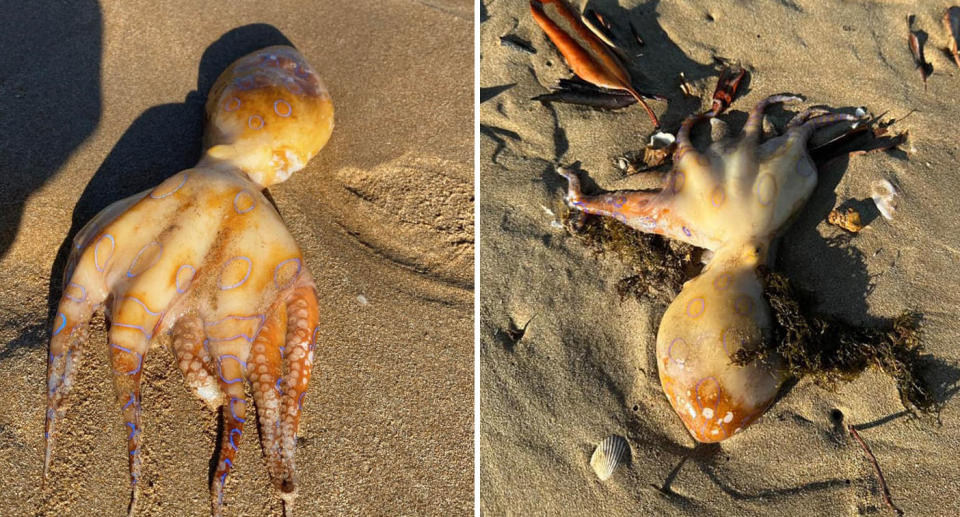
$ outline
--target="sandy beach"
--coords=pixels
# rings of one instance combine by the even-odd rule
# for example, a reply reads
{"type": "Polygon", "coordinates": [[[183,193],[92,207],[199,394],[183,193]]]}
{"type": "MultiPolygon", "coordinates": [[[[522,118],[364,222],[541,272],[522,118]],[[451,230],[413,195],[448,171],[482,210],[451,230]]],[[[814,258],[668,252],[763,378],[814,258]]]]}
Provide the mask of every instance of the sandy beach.
{"type": "MultiPolygon", "coordinates": [[[[199,159],[203,103],[215,78],[233,59],[271,44],[293,43],[319,72],[333,96],[337,124],[329,144],[301,171],[269,192],[304,254],[319,289],[320,345],[300,427],[298,515],[370,515],[467,514],[473,506],[473,25],[470,1],[360,1],[308,2],[108,2],[39,3],[2,7],[4,56],[0,60],[0,119],[7,131],[0,148],[2,208],[0,336],[0,515],[126,515],[128,496],[126,432],[115,405],[102,318],[96,318],[59,440],[49,483],[41,490],[47,350],[52,309],[58,301],[69,238],[108,203],[147,189],[199,159]]],[[[210,515],[208,484],[218,419],[187,390],[169,349],[159,345],[146,357],[143,382],[144,472],[137,515],[210,515]]],[[[281,515],[281,502],[270,486],[255,431],[242,442],[236,466],[227,484],[225,515],[281,515]]]]}
{"type": "MultiPolygon", "coordinates": [[[[531,17],[528,2],[491,1],[481,6],[480,207],[480,511],[486,515],[893,515],[884,503],[874,467],[844,426],[853,425],[877,457],[894,503],[908,515],[957,515],[960,511],[960,401],[957,397],[960,288],[960,228],[956,225],[959,145],[955,129],[960,71],[944,51],[948,36],[940,22],[947,4],[940,2],[691,2],[586,1],[607,17],[627,45],[630,72],[639,88],[668,98],[650,103],[666,130],[675,133],[683,117],[707,109],[722,62],[746,67],[751,78],[723,118],[738,132],[750,108],[770,94],[789,92],[805,96],[803,105],[851,111],[857,107],[897,121],[893,128],[910,134],[900,151],[836,159],[822,167],[814,196],[781,240],[778,266],[798,288],[816,294],[819,312],[865,326],[912,309],[923,314],[925,353],[931,356],[928,378],[942,407],[938,415],[915,418],[904,410],[894,380],[873,369],[830,392],[804,378],[786,392],[758,423],[721,444],[697,447],[662,393],[655,356],[656,331],[665,306],[618,297],[615,284],[632,273],[614,253],[597,254],[556,222],[567,182],[553,172],[557,164],[574,164],[593,191],[653,188],[659,183],[648,175],[625,176],[614,164],[618,155],[642,149],[653,127],[640,107],[609,111],[531,101],[571,73],[557,51],[531,17]],[[902,192],[900,208],[892,222],[879,217],[841,245],[842,230],[826,223],[827,212],[847,200],[870,200],[870,183],[882,178],[895,183],[902,192]],[[630,445],[630,459],[605,482],[598,481],[588,463],[596,445],[609,435],[624,436],[630,445]],[[934,67],[925,87],[908,48],[907,15],[915,14],[914,31],[924,31],[926,58],[934,67]],[[507,34],[530,45],[535,54],[500,42],[507,34]],[[631,39],[628,22],[633,22],[646,44],[641,47],[631,39]],[[679,91],[682,72],[699,100],[679,91]]],[[[792,105],[770,111],[771,126],[781,128],[799,108],[792,105]]]]}

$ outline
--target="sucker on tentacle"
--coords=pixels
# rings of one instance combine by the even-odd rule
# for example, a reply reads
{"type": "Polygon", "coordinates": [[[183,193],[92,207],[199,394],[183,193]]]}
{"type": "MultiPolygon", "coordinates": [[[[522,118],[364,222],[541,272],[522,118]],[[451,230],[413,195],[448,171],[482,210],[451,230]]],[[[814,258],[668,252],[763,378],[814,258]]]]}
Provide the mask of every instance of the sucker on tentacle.
{"type": "Polygon", "coordinates": [[[302,167],[325,145],[333,129],[333,107],[329,94],[315,71],[292,46],[269,47],[241,58],[224,71],[211,90],[206,107],[205,153],[196,167],[178,173],[151,190],[114,203],[99,214],[79,232],[66,270],[65,287],[53,324],[49,355],[44,480],[49,476],[57,431],[76,372],[88,322],[101,307],[110,322],[107,346],[127,443],[131,489],[130,513],[134,513],[142,467],[141,382],[146,354],[159,335],[171,333],[173,351],[187,387],[211,408],[220,408],[224,423],[215,473],[210,487],[212,515],[221,516],[226,482],[250,414],[244,387],[252,384],[268,472],[282,499],[286,514],[291,514],[296,493],[295,451],[297,430],[312,365],[318,316],[315,286],[297,244],[261,190],[285,180],[302,167]]]}

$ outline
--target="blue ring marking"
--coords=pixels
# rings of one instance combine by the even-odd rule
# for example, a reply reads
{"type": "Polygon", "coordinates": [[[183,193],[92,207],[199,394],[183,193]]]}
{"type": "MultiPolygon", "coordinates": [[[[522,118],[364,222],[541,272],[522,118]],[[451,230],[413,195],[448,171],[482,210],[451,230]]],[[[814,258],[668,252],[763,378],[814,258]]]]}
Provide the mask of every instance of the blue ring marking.
{"type": "Polygon", "coordinates": [[[97,242],[94,246],[94,262],[95,267],[98,272],[103,272],[107,262],[112,258],[116,245],[115,240],[113,236],[109,234],[103,234],[97,241],[97,242]],[[111,241],[112,245],[110,256],[108,257],[103,265],[100,264],[99,257],[99,245],[106,237],[111,241]]]}
{"type": "Polygon", "coordinates": [[[675,193],[679,192],[685,184],[685,174],[681,171],[677,171],[673,177],[673,189],[675,193]]]}
{"type": "Polygon", "coordinates": [[[233,419],[240,423],[245,423],[245,418],[241,418],[237,416],[234,410],[233,406],[234,402],[240,402],[246,405],[246,401],[235,397],[231,397],[230,401],[228,404],[231,415],[233,419]]]}
{"type": "Polygon", "coordinates": [[[233,97],[226,102],[225,101],[224,107],[224,111],[229,112],[233,112],[237,110],[242,105],[242,101],[237,97],[233,97]],[[236,105],[230,110],[230,104],[232,101],[236,101],[236,105]]]}
{"type": "Polygon", "coordinates": [[[129,452],[131,453],[128,453],[132,456],[138,453],[139,449],[139,447],[129,452]]]}
{"type": "Polygon", "coordinates": [[[67,322],[67,318],[62,312],[58,312],[57,317],[61,318],[59,325],[53,332],[53,336],[57,335],[64,329],[67,322]]]}
{"type": "Polygon", "coordinates": [[[672,356],[672,349],[678,340],[684,344],[682,345],[687,345],[686,341],[682,338],[679,337],[672,340],[668,348],[667,353],[668,358],[672,360],[676,363],[682,366],[684,365],[686,361],[677,359],[672,356]]]}
{"type": "Polygon", "coordinates": [[[162,199],[167,197],[177,192],[181,188],[182,188],[188,178],[188,174],[184,172],[181,181],[176,188],[165,194],[157,196],[155,194],[156,188],[152,193],[151,191],[150,197],[153,199],[162,199]]]}
{"type": "Polygon", "coordinates": [[[192,265],[186,264],[179,267],[176,274],[175,281],[175,286],[178,294],[183,294],[186,290],[186,289],[192,281],[196,273],[196,269],[192,265]],[[187,282],[187,286],[181,287],[181,281],[180,272],[185,268],[190,268],[192,272],[191,273],[190,278],[187,282]]]}
{"type": "Polygon", "coordinates": [[[290,104],[286,101],[282,99],[279,99],[274,102],[274,110],[277,115],[281,117],[285,118],[289,117],[292,113],[292,108],[290,104]],[[282,114],[278,109],[278,105],[281,103],[287,106],[286,114],[282,114]]]}
{"type": "MultiPolygon", "coordinates": [[[[697,400],[697,403],[701,411],[705,409],[702,403],[700,395],[699,390],[702,384],[711,379],[717,386],[718,391],[721,389],[718,381],[715,377],[711,376],[705,378],[698,382],[695,388],[695,392],[697,400]]],[[[719,404],[719,396],[717,402],[717,407],[719,404]]],[[[716,407],[711,409],[717,411],[716,407]]]]}
{"type": "Polygon", "coordinates": [[[757,196],[757,200],[762,206],[766,206],[773,202],[777,189],[776,181],[770,174],[761,175],[757,180],[757,182],[754,188],[754,192],[757,196]],[[761,184],[771,184],[773,190],[770,194],[770,196],[766,201],[762,200],[764,196],[761,190],[761,184]],[[765,183],[760,181],[764,179],[768,180],[765,183]]]}
{"type": "Polygon", "coordinates": [[[208,355],[210,354],[209,349],[209,339],[207,338],[205,338],[203,342],[204,350],[206,351],[208,355]]]}
{"type": "Polygon", "coordinates": [[[248,128],[255,130],[259,130],[263,128],[265,124],[264,119],[259,115],[251,115],[248,119],[248,128]],[[253,124],[254,120],[259,120],[259,123],[255,128],[253,124]]]}
{"type": "Polygon", "coordinates": [[[127,328],[131,328],[139,331],[148,339],[152,338],[152,335],[143,328],[143,326],[116,322],[112,322],[112,326],[127,328]]]}
{"type": "Polygon", "coordinates": [[[138,304],[147,312],[152,316],[156,316],[162,314],[159,311],[155,312],[149,309],[147,305],[143,302],[137,298],[132,296],[126,296],[120,299],[121,302],[128,299],[133,301],[138,304]]]}
{"type": "Polygon", "coordinates": [[[238,451],[238,449],[235,444],[233,440],[233,436],[235,432],[236,433],[242,435],[242,431],[238,429],[234,428],[230,432],[228,436],[228,441],[230,446],[236,451],[238,451]]]}
{"type": "Polygon", "coordinates": [[[86,291],[84,287],[74,282],[70,282],[67,287],[64,291],[64,297],[70,300],[78,303],[83,302],[86,298],[86,291]],[[81,293],[81,297],[79,298],[74,297],[69,294],[69,290],[71,286],[75,286],[80,289],[81,293]]]}
{"type": "Polygon", "coordinates": [[[131,430],[127,438],[129,440],[133,438],[137,431],[135,424],[134,424],[130,422],[126,422],[125,425],[127,425],[131,430]]]}
{"type": "Polygon", "coordinates": [[[225,262],[221,269],[221,277],[218,281],[219,286],[221,290],[227,290],[235,288],[245,283],[249,276],[251,272],[252,268],[252,261],[248,257],[242,256],[238,256],[232,258],[225,262]],[[222,276],[223,272],[227,267],[231,263],[236,260],[244,260],[248,263],[248,268],[246,273],[242,280],[237,283],[224,287],[222,284],[222,276]]]}
{"type": "Polygon", "coordinates": [[[114,372],[123,375],[133,375],[139,372],[142,367],[143,359],[142,355],[133,351],[113,343],[109,345],[112,347],[128,353],[137,355],[139,357],[139,361],[137,367],[133,371],[127,372],[121,372],[113,368],[114,372]]]}
{"type": "Polygon", "coordinates": [[[283,391],[280,385],[282,381],[282,377],[278,377],[276,382],[275,385],[275,389],[281,396],[283,395],[283,391]]]}
{"type": "Polygon", "coordinates": [[[296,257],[287,259],[279,263],[275,268],[273,276],[273,280],[275,285],[278,289],[284,289],[292,285],[295,280],[299,277],[302,271],[302,263],[300,259],[296,257]],[[281,268],[287,263],[292,261],[295,261],[297,265],[297,270],[295,274],[291,277],[290,281],[281,286],[277,282],[277,275],[281,268]]]}
{"type": "Polygon", "coordinates": [[[45,431],[44,434],[45,439],[49,439],[49,432],[47,431],[45,431]]]}
{"type": "Polygon", "coordinates": [[[613,205],[618,208],[619,208],[623,207],[626,201],[626,197],[624,196],[619,196],[613,200],[613,205]]]}
{"type": "Polygon", "coordinates": [[[285,346],[281,346],[279,347],[278,347],[281,357],[281,359],[284,359],[285,353],[285,346]]]}
{"type": "Polygon", "coordinates": [[[134,403],[135,399],[135,398],[132,392],[130,395],[129,393],[129,399],[122,408],[122,410],[123,410],[127,409],[130,405],[134,403]]]}
{"type": "Polygon", "coordinates": [[[158,255],[152,264],[143,270],[145,271],[157,263],[160,259],[162,255],[162,244],[156,241],[152,241],[144,246],[137,254],[128,269],[126,276],[130,278],[136,277],[139,273],[135,274],[131,274],[134,267],[138,262],[141,256],[147,249],[149,247],[155,244],[161,247],[161,255],[158,255]]]}
{"type": "Polygon", "coordinates": [[[245,370],[247,366],[246,363],[235,356],[230,354],[225,354],[217,357],[218,367],[218,374],[221,380],[226,384],[232,384],[237,382],[242,381],[243,377],[241,376],[234,379],[228,380],[223,376],[222,371],[222,362],[224,358],[229,358],[234,360],[238,362],[245,370]]]}
{"type": "Polygon", "coordinates": [[[685,226],[682,226],[682,230],[685,235],[689,237],[693,235],[692,234],[690,230],[685,226]]]}
{"type": "Polygon", "coordinates": [[[650,230],[656,228],[657,224],[656,220],[649,216],[644,216],[646,217],[641,218],[639,222],[645,229],[650,230]]]}
{"type": "Polygon", "coordinates": [[[236,213],[241,215],[249,212],[255,208],[256,204],[256,199],[246,190],[240,190],[235,196],[233,202],[234,208],[236,213]],[[251,206],[245,210],[240,211],[238,204],[238,199],[241,194],[245,194],[250,197],[251,201],[251,206]]]}
{"type": "Polygon", "coordinates": [[[304,392],[306,391],[302,392],[298,398],[298,410],[302,409],[302,402],[306,392],[304,392]]]}

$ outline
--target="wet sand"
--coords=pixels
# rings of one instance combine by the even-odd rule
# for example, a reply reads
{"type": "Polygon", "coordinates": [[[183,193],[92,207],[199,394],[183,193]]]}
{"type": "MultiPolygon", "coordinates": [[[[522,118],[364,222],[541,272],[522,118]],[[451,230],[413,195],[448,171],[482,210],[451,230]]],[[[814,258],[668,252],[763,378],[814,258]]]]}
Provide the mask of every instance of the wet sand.
{"type": "MultiPolygon", "coordinates": [[[[111,2],[0,8],[4,16],[0,117],[10,134],[0,145],[0,190],[5,201],[0,258],[0,394],[0,515],[126,515],[128,494],[125,430],[115,405],[102,321],[91,333],[46,488],[41,490],[46,358],[51,306],[59,299],[66,238],[113,200],[136,193],[197,162],[203,102],[215,76],[233,59],[286,38],[304,54],[329,86],[336,108],[336,128],[328,145],[301,171],[269,192],[304,253],[318,286],[321,315],[320,345],[305,405],[298,450],[299,492],[297,515],[467,514],[473,506],[473,100],[472,6],[468,1],[312,2],[214,2],[201,9],[194,2],[111,2]]],[[[158,345],[146,358],[143,386],[144,470],[138,515],[209,515],[208,481],[218,419],[187,391],[169,349],[158,345]]],[[[281,502],[270,487],[255,432],[247,433],[226,489],[225,515],[281,515],[281,502]]]]}
{"type": "MultiPolygon", "coordinates": [[[[811,201],[782,239],[779,265],[799,288],[816,294],[820,312],[865,325],[914,309],[923,313],[926,351],[936,359],[930,376],[943,408],[938,418],[907,416],[892,379],[872,370],[830,392],[805,379],[787,391],[758,423],[719,445],[697,447],[661,391],[654,354],[656,331],[664,307],[617,297],[615,284],[631,273],[613,253],[597,255],[553,222],[567,183],[553,172],[556,164],[576,164],[600,191],[657,187],[656,178],[623,175],[614,164],[616,156],[641,149],[653,127],[639,106],[608,112],[567,105],[546,106],[531,100],[571,72],[530,15],[528,2],[484,1],[481,16],[481,89],[492,96],[481,104],[480,207],[481,510],[484,514],[645,515],[888,515],[871,463],[843,426],[852,423],[877,456],[895,504],[909,515],[955,515],[960,507],[960,402],[957,398],[960,288],[960,227],[956,226],[959,145],[955,129],[960,71],[942,51],[948,38],[940,21],[947,4],[899,2],[681,2],[592,1],[588,4],[608,16],[623,39],[631,40],[627,19],[635,24],[646,45],[627,44],[631,72],[640,89],[667,96],[668,102],[650,102],[667,131],[675,132],[684,116],[708,108],[721,60],[747,67],[751,80],[724,117],[737,132],[751,107],[768,95],[790,91],[807,97],[804,105],[849,110],[862,106],[873,114],[901,120],[893,128],[911,135],[901,153],[879,153],[834,160],[820,169],[820,181],[811,201]],[[876,219],[845,245],[836,242],[842,231],[825,223],[828,212],[846,199],[869,200],[870,183],[881,178],[895,182],[904,194],[895,220],[876,219]],[[588,462],[599,441],[615,433],[630,443],[630,461],[605,482],[598,481],[588,462]],[[906,16],[916,14],[914,29],[927,32],[926,56],[934,68],[926,89],[908,51],[906,16]],[[501,45],[500,37],[509,34],[531,43],[536,55],[501,45]],[[678,88],[681,71],[701,99],[685,99],[678,88]],[[519,340],[510,327],[526,328],[519,340]],[[841,411],[842,423],[830,418],[841,411]]],[[[773,108],[767,120],[781,128],[798,107],[773,108]]]]}

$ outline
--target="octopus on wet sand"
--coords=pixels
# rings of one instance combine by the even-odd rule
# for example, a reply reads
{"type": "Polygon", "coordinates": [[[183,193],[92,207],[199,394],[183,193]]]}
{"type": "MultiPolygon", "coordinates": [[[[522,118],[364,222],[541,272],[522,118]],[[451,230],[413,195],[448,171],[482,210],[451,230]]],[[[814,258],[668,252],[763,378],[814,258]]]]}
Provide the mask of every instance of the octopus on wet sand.
{"type": "Polygon", "coordinates": [[[583,212],[612,217],[639,231],[658,234],[709,250],[713,253],[700,275],[686,282],[678,296],[668,307],[659,326],[656,351],[660,381],[667,398],[694,438],[701,442],[717,442],[732,436],[760,417],[772,402],[785,377],[776,362],[735,364],[732,359],[739,349],[753,350],[772,332],[771,310],[763,296],[763,286],[757,268],[772,261],[772,243],[810,198],[817,183],[817,170],[807,151],[807,141],[817,128],[857,118],[844,114],[827,114],[806,109],[789,122],[785,134],[761,143],[763,111],[773,103],[801,100],[795,96],[775,95],[760,102],[750,113],[739,142],[716,141],[707,151],[697,151],[690,142],[691,127],[714,116],[710,113],[686,118],[678,134],[673,170],[667,176],[664,188],[658,192],[622,191],[593,196],[581,195],[578,177],[562,167],[557,171],[569,181],[567,201],[583,212]]]}
{"type": "Polygon", "coordinates": [[[216,469],[211,486],[213,515],[221,514],[224,482],[231,469],[249,413],[245,385],[251,386],[259,423],[261,443],[271,481],[282,497],[286,513],[291,514],[296,493],[295,454],[297,428],[314,358],[318,311],[314,283],[298,246],[262,190],[283,181],[306,164],[328,141],[333,127],[333,106],[328,92],[315,71],[295,48],[280,46],[266,48],[239,59],[223,72],[209,93],[204,155],[197,166],[172,176],[157,187],[109,205],[79,232],[65,271],[65,287],[53,324],[49,350],[44,475],[48,477],[59,423],[81,359],[80,354],[92,316],[102,309],[109,323],[108,345],[117,399],[126,428],[131,488],[130,513],[134,511],[141,471],[142,438],[140,385],[145,354],[161,336],[171,336],[173,350],[188,387],[211,408],[221,408],[224,423],[216,469]]]}

